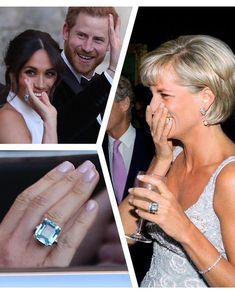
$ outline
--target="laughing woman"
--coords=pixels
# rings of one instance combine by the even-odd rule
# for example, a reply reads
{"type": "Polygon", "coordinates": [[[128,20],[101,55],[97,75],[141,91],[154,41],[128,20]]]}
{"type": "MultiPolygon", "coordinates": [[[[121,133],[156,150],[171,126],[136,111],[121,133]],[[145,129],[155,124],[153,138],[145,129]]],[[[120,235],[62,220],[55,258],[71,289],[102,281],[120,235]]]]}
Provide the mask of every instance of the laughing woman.
{"type": "Polygon", "coordinates": [[[222,131],[221,124],[232,113],[235,102],[235,56],[229,47],[221,41],[210,36],[198,35],[195,36],[183,36],[162,45],[157,49],[146,56],[142,63],[141,74],[143,83],[150,86],[153,96],[147,114],[147,118],[158,153],[155,168],[146,176],[142,176],[141,180],[157,186],[158,192],[150,191],[143,188],[134,188],[130,190],[130,194],[120,207],[122,218],[126,233],[132,233],[136,226],[136,218],[130,213],[134,208],[138,216],[149,221],[147,227],[149,232],[153,239],[154,245],[151,267],[142,282],[141,287],[235,287],[235,281],[235,174],[235,145],[222,131]],[[173,151],[170,139],[178,139],[183,147],[176,147],[173,151]],[[156,179],[154,174],[167,175],[167,184],[156,179]]]}
{"type": "Polygon", "coordinates": [[[50,102],[55,87],[58,83],[63,69],[63,63],[60,54],[58,44],[52,39],[50,35],[44,32],[33,30],[27,30],[14,38],[9,44],[4,61],[6,66],[5,81],[6,85],[1,94],[0,123],[0,143],[31,143],[35,144],[46,143],[57,143],[57,112],[50,102]]]}

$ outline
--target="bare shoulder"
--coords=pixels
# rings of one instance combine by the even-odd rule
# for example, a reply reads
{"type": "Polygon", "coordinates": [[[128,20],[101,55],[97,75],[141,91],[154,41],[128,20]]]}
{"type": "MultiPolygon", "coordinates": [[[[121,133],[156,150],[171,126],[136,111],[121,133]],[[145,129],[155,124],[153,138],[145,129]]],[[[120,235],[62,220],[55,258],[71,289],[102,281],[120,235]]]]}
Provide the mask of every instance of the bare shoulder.
{"type": "Polygon", "coordinates": [[[22,116],[22,115],[9,105],[5,104],[1,109],[0,107],[0,126],[1,124],[0,133],[0,143],[31,143],[31,138],[30,134],[23,117],[22,116]]]}
{"type": "Polygon", "coordinates": [[[222,169],[217,178],[215,188],[214,205],[215,209],[219,214],[223,214],[226,211],[233,210],[235,213],[235,192],[234,194],[235,188],[235,160],[228,164],[222,169]]]}

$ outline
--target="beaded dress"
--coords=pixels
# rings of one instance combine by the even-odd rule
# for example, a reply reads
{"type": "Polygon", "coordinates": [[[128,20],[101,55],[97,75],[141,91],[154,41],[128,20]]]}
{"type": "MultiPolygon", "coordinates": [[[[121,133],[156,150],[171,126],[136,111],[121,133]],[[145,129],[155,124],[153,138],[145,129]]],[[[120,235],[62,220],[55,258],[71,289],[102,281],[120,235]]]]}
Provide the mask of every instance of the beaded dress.
{"type": "MultiPolygon", "coordinates": [[[[158,225],[149,222],[147,225],[147,229],[153,240],[153,254],[150,267],[141,284],[141,287],[209,287],[202,275],[198,273],[197,269],[190,260],[180,243],[179,243],[163,232],[158,225]]],[[[219,220],[213,208],[213,201],[216,179],[222,169],[231,162],[235,161],[235,156],[230,156],[220,164],[212,175],[199,198],[197,202],[187,209],[185,213],[194,224],[206,237],[222,255],[226,259],[226,255],[222,239],[219,220]]],[[[183,148],[177,147],[174,153],[174,158],[176,158],[183,148]]]]}

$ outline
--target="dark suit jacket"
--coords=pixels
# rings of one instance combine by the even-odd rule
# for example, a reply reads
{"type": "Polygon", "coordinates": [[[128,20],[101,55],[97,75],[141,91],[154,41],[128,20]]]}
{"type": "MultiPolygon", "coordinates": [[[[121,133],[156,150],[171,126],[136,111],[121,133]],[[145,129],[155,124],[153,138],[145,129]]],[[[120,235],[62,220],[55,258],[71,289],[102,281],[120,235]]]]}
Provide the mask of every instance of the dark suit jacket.
{"type": "Polygon", "coordinates": [[[58,113],[58,125],[57,129],[58,133],[58,139],[59,143],[96,143],[97,137],[99,132],[100,126],[96,119],[99,113],[104,112],[111,86],[104,74],[97,75],[85,86],[81,85],[67,66],[61,82],[57,87],[53,96],[53,104],[56,108],[58,113]]]}
{"type": "MultiPolygon", "coordinates": [[[[125,198],[128,194],[128,189],[134,185],[134,181],[137,174],[140,170],[146,171],[147,170],[152,159],[155,153],[155,149],[153,141],[151,135],[139,129],[136,129],[136,136],[130,166],[128,176],[127,174],[127,179],[123,195],[125,198]]],[[[106,133],[103,143],[103,146],[104,154],[109,168],[108,140],[108,136],[106,133]]]]}

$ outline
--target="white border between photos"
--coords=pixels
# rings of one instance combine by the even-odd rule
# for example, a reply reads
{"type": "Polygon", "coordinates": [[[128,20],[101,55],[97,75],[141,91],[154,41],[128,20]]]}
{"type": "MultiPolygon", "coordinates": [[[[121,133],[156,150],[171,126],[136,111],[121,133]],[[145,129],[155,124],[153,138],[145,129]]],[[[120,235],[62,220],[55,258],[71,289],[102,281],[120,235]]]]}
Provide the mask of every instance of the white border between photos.
{"type": "MultiPolygon", "coordinates": [[[[27,145],[19,144],[14,145],[10,144],[0,145],[0,150],[51,150],[55,151],[60,150],[72,151],[74,150],[78,151],[98,152],[101,165],[110,199],[111,204],[118,229],[130,276],[133,285],[133,289],[120,289],[126,293],[130,293],[146,291],[146,289],[140,288],[137,289],[137,284],[129,252],[125,238],[123,229],[110,178],[102,147],[102,142],[115,93],[125,56],[126,50],[128,45],[135,19],[135,16],[139,6],[234,6],[234,0],[190,0],[192,1],[179,0],[105,0],[101,1],[97,0],[56,0],[40,0],[28,1],[22,0],[21,2],[14,0],[9,0],[7,1],[2,1],[1,6],[13,7],[24,6],[46,6],[54,7],[52,6],[65,6],[63,7],[80,5],[87,6],[109,6],[132,7],[132,10],[124,40],[120,57],[120,61],[117,69],[104,118],[103,124],[98,139],[97,144],[89,144],[75,145],[77,144],[27,145]]],[[[78,293],[79,290],[83,293],[90,293],[98,289],[82,288],[64,288],[17,288],[1,288],[1,293],[15,293],[16,289],[18,294],[24,293],[25,294],[34,292],[35,294],[40,293],[50,293],[56,291],[57,294],[63,293],[78,293]]],[[[99,288],[98,290],[105,294],[110,294],[110,290],[114,294],[121,292],[119,288],[99,288]]],[[[152,288],[147,290],[150,293],[170,293],[171,289],[156,289],[152,288]]],[[[181,289],[174,290],[174,292],[197,293],[198,289],[193,289],[179,288],[181,289]]],[[[198,290],[201,291],[213,291],[220,293],[221,289],[205,289],[198,290]]],[[[228,288],[223,288],[222,291],[228,293],[234,292],[234,289],[228,288]]]]}

